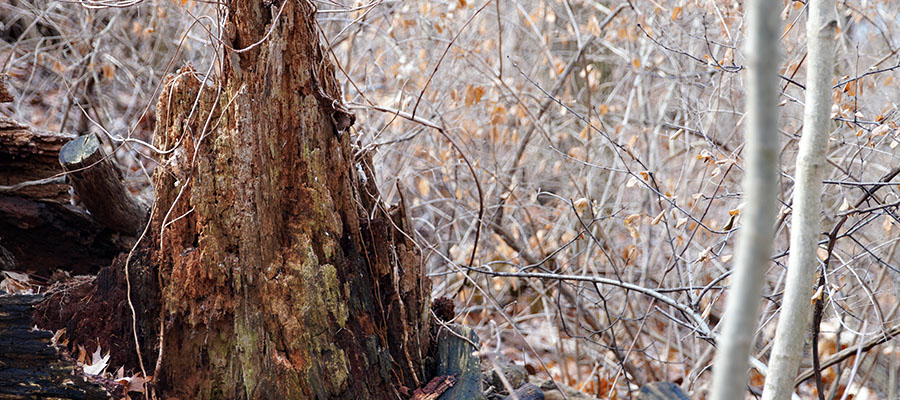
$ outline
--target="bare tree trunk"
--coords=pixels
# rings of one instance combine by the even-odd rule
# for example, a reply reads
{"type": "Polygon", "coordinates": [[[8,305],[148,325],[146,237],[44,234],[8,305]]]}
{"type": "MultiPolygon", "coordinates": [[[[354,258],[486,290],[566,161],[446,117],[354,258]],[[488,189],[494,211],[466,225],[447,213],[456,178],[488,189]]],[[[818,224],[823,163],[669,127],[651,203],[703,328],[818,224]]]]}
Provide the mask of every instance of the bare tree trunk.
{"type": "Polygon", "coordinates": [[[810,300],[815,282],[815,272],[818,264],[817,253],[821,227],[823,168],[830,129],[829,125],[832,95],[832,79],[834,72],[834,43],[837,23],[834,14],[834,0],[811,0],[808,4],[807,41],[808,45],[806,95],[803,132],[797,157],[794,189],[789,266],[784,296],[762,399],[786,399],[792,392],[804,346],[804,340],[809,326],[810,300]]]}
{"type": "Polygon", "coordinates": [[[368,156],[353,156],[348,129],[354,118],[341,107],[341,95],[327,51],[320,47],[312,3],[303,1],[234,1],[229,4],[225,43],[244,52],[227,52],[223,76],[218,85],[204,85],[194,71],[187,67],[168,80],[159,101],[156,145],[166,151],[154,177],[158,198],[151,218],[150,241],[158,246],[164,324],[162,357],[157,367],[166,393],[182,398],[284,398],[393,399],[407,396],[424,378],[424,357],[429,345],[428,313],[430,288],[417,250],[401,230],[406,229],[403,207],[388,212],[379,202],[368,156]]]}
{"type": "Polygon", "coordinates": [[[714,366],[711,400],[730,400],[743,398],[747,381],[748,358],[757,323],[760,294],[765,272],[770,260],[777,206],[776,199],[779,178],[777,107],[779,20],[779,2],[768,0],[755,0],[746,2],[748,18],[747,30],[749,39],[746,53],[748,58],[747,97],[746,103],[747,119],[743,189],[745,202],[743,222],[736,251],[735,273],[729,287],[725,315],[714,366]]]}

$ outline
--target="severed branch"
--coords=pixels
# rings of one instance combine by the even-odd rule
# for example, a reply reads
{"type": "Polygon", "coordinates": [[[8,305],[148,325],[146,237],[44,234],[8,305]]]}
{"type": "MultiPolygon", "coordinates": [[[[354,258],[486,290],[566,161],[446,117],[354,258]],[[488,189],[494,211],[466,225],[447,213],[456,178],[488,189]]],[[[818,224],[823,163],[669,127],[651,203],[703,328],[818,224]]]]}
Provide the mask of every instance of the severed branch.
{"type": "Polygon", "coordinates": [[[65,173],[58,160],[60,150],[74,135],[36,130],[13,120],[0,116],[0,244],[17,260],[16,267],[9,270],[26,270],[48,278],[57,267],[76,274],[94,273],[99,266],[108,264],[122,249],[123,245],[117,234],[101,225],[83,211],[71,204],[70,187],[65,181],[65,173]]]}
{"type": "Polygon", "coordinates": [[[111,160],[105,156],[98,138],[93,133],[74,138],[60,149],[59,161],[65,170],[76,192],[94,218],[106,227],[127,235],[135,235],[142,227],[147,215],[147,208],[136,200],[122,182],[121,172],[111,160]]]}

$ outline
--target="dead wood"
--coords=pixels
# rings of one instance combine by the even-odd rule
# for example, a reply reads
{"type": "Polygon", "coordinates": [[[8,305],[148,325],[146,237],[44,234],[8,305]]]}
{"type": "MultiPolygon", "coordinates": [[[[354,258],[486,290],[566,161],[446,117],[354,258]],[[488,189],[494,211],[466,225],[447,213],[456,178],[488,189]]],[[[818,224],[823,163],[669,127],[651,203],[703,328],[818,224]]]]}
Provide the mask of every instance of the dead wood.
{"type": "Polygon", "coordinates": [[[105,155],[98,138],[93,133],[77,137],[64,145],[59,154],[59,162],[67,172],[68,177],[80,199],[94,218],[106,227],[127,235],[136,235],[142,227],[147,214],[147,208],[135,199],[124,184],[121,172],[111,159],[105,155]]]}
{"type": "Polygon", "coordinates": [[[60,148],[74,135],[37,131],[7,118],[0,117],[0,244],[16,261],[16,268],[48,277],[57,268],[78,274],[95,272],[102,266],[106,265],[128,245],[114,232],[97,223],[90,215],[72,205],[68,186],[64,180],[63,170],[58,161],[60,148]]]}
{"type": "Polygon", "coordinates": [[[51,343],[53,332],[33,328],[32,307],[43,299],[43,295],[11,295],[0,297],[0,399],[56,398],[61,399],[107,399],[111,397],[104,387],[89,380],[75,370],[73,361],[67,357],[51,343]]]}

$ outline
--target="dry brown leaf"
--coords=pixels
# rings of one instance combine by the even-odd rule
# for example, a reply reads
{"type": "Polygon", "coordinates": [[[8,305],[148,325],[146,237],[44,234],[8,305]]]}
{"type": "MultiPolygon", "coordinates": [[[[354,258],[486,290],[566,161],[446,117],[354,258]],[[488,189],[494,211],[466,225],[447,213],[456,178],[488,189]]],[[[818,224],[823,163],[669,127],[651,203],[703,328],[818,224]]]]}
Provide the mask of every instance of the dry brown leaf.
{"type": "Polygon", "coordinates": [[[839,211],[843,212],[848,210],[852,207],[851,206],[847,198],[844,198],[841,206],[839,209],[839,211]]]}
{"type": "Polygon", "coordinates": [[[608,114],[610,110],[610,107],[606,104],[602,104],[598,106],[598,111],[601,116],[604,115],[608,114]]]}
{"type": "Polygon", "coordinates": [[[663,210],[655,217],[651,220],[651,225],[657,225],[663,218],[665,214],[665,210],[663,210]]]}
{"type": "Polygon", "coordinates": [[[69,341],[64,339],[61,343],[60,339],[62,339],[66,332],[66,328],[63,328],[56,331],[51,339],[51,344],[56,345],[65,346],[65,344],[69,341]]]}
{"type": "Polygon", "coordinates": [[[828,256],[828,252],[826,248],[819,247],[817,250],[817,257],[820,261],[824,261],[828,256]]]}
{"type": "Polygon", "coordinates": [[[473,89],[474,103],[479,103],[486,92],[486,88],[479,86],[473,89]]]}
{"type": "Polygon", "coordinates": [[[585,209],[586,210],[590,203],[589,202],[586,198],[580,198],[574,201],[574,207],[578,213],[582,213],[585,209]]]}
{"type": "Polygon", "coordinates": [[[104,78],[107,79],[113,79],[115,75],[115,68],[113,65],[107,64],[103,64],[101,67],[101,71],[104,78]]]}
{"type": "Polygon", "coordinates": [[[143,377],[139,374],[131,377],[121,377],[116,380],[116,382],[124,386],[127,392],[134,392],[145,393],[145,384],[152,379],[148,377],[143,377]]]}
{"type": "Polygon", "coordinates": [[[879,125],[879,126],[872,130],[871,135],[874,136],[882,136],[886,134],[890,131],[890,127],[888,125],[884,124],[883,125],[879,125]]]}
{"type": "Polygon", "coordinates": [[[491,113],[491,124],[505,124],[507,120],[507,115],[506,108],[501,105],[497,105],[491,113]]]}
{"type": "Polygon", "coordinates": [[[821,300],[823,297],[823,286],[819,286],[816,291],[812,296],[810,300],[810,305],[814,304],[817,300],[821,300]]]}
{"type": "Polygon", "coordinates": [[[430,192],[430,186],[428,180],[424,179],[425,178],[422,178],[418,179],[417,185],[416,185],[420,195],[424,197],[428,196],[430,192]]]}

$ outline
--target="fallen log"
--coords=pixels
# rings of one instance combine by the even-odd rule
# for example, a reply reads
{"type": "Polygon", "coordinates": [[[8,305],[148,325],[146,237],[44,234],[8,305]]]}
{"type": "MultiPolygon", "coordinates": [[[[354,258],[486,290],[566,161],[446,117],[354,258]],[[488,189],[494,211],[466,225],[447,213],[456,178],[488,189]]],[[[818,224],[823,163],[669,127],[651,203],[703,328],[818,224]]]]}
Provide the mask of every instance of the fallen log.
{"type": "Polygon", "coordinates": [[[111,394],[101,385],[90,381],[75,369],[74,362],[52,344],[53,332],[33,328],[32,307],[43,299],[43,295],[0,295],[0,399],[23,399],[46,398],[71,399],[109,399],[111,394]]]}
{"type": "Polygon", "coordinates": [[[95,273],[101,266],[108,265],[114,257],[127,247],[128,241],[120,237],[118,233],[99,224],[86,212],[72,205],[69,185],[64,182],[64,170],[58,163],[59,151],[65,143],[75,136],[66,134],[43,132],[29,128],[7,118],[0,117],[0,244],[16,261],[14,267],[5,266],[4,268],[31,272],[40,276],[49,277],[57,268],[76,274],[95,273]]]}

